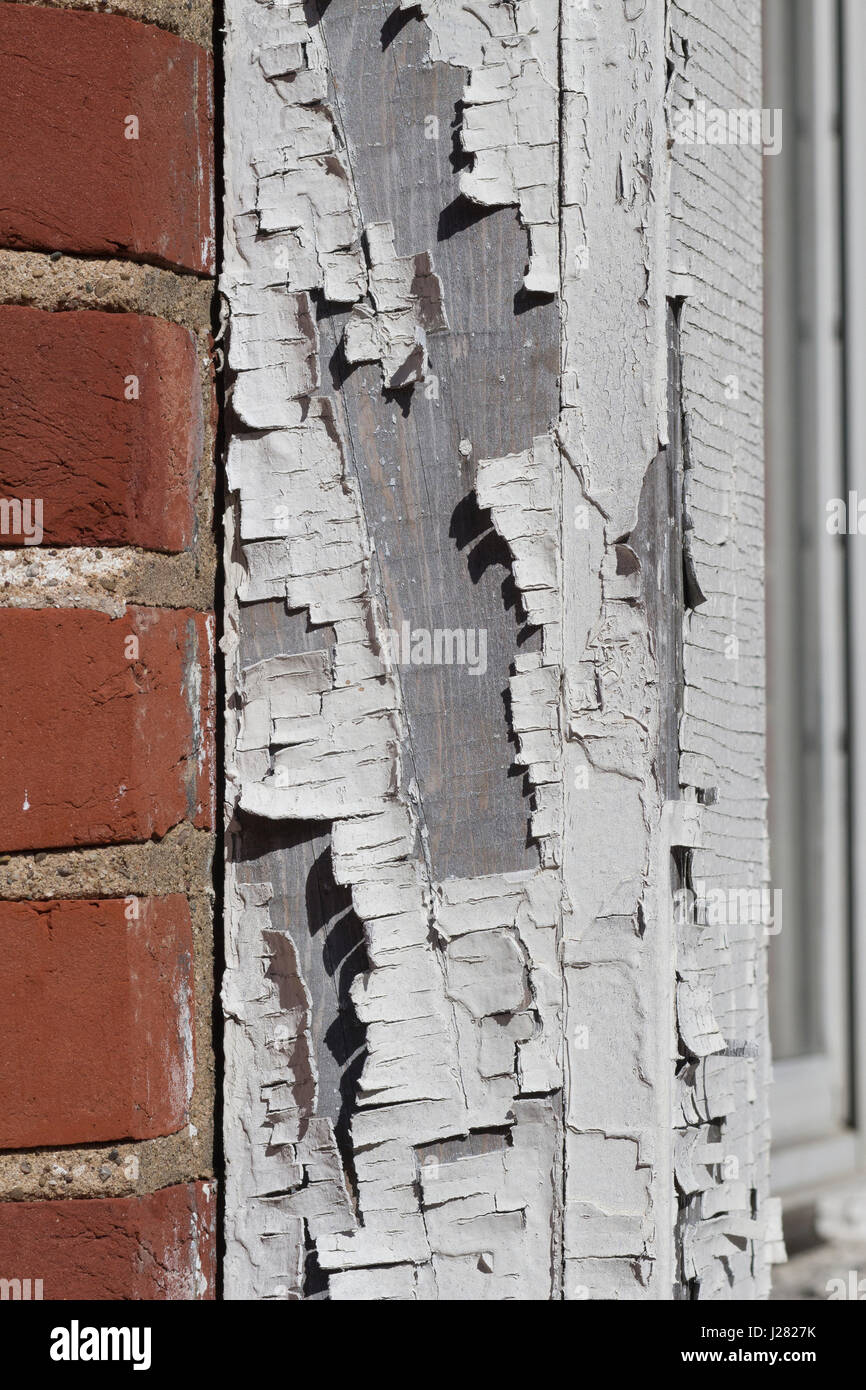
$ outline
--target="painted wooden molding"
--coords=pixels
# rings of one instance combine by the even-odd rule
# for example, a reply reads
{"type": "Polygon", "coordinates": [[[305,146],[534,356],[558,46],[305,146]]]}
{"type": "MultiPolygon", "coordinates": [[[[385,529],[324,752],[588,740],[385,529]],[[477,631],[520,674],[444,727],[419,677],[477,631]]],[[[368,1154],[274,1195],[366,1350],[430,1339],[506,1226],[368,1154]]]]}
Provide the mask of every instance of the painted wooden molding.
{"type": "Polygon", "coordinates": [[[431,1299],[752,1298],[767,1295],[767,1259],[779,1253],[777,1213],[767,1195],[765,934],[760,922],[706,924],[693,885],[760,889],[766,882],[761,601],[760,151],[676,145],[670,116],[700,93],[758,102],[760,5],[708,4],[640,0],[557,7],[539,0],[423,0],[375,18],[356,0],[274,4],[227,0],[224,308],[227,372],[227,849],[225,1013],[226,1289],[229,1298],[431,1299]],[[486,667],[507,640],[500,600],[478,587],[474,648],[455,617],[467,582],[458,515],[475,511],[488,529],[470,556],[475,584],[494,561],[508,567],[527,625],[513,641],[506,699],[486,667]],[[512,780],[473,800],[472,714],[483,738],[501,721],[529,793],[527,843],[512,835],[519,789],[512,780]],[[412,619],[443,598],[445,623],[432,631],[412,619]],[[448,486],[464,493],[453,518],[441,513],[448,486]],[[723,390],[732,372],[742,384],[733,404],[723,390]],[[489,386],[501,406],[475,405],[489,386]]]}

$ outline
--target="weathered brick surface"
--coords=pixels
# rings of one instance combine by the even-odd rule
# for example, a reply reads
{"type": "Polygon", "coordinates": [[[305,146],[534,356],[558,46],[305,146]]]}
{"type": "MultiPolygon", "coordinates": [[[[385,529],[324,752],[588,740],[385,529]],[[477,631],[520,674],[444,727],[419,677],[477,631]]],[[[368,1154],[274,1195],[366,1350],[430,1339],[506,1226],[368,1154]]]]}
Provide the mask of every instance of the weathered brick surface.
{"type": "Polygon", "coordinates": [[[194,1181],[211,1170],[212,1079],[209,831],[213,830],[214,647],[211,596],[214,553],[207,496],[217,401],[201,390],[214,261],[212,64],[206,48],[211,16],[208,0],[127,0],[112,6],[0,2],[0,619],[0,850],[15,886],[0,906],[0,1280],[40,1280],[45,1299],[188,1299],[214,1296],[214,1205],[212,1185],[194,1181]],[[166,862],[191,837],[202,850],[194,861],[166,862]]]}
{"type": "MultiPolygon", "coordinates": [[[[195,340],[189,330],[150,316],[83,311],[53,313],[31,307],[0,307],[0,415],[5,423],[0,441],[0,498],[41,499],[43,545],[95,545],[128,544],[158,550],[181,552],[192,539],[195,492],[203,444],[202,398],[195,340]]],[[[23,544],[23,536],[7,532],[0,541],[3,546],[23,544]]]]}
{"type": "Polygon", "coordinates": [[[0,1203],[0,1277],[42,1279],[45,1300],[183,1300],[214,1297],[214,1199],[210,1183],[194,1183],[165,1188],[145,1197],[106,1199],[0,1203]]]}
{"type": "Polygon", "coordinates": [[[161,898],[0,902],[0,1148],[17,1148],[145,1138],[176,1132],[188,1119],[193,1080],[192,972],[193,950],[191,920],[186,897],[173,895],[161,898]]]}
{"type": "Polygon", "coordinates": [[[121,16],[3,3],[0,7],[0,244],[16,248],[35,248],[146,260],[202,273],[214,270],[212,196],[212,83],[210,58],[201,47],[159,29],[121,16]],[[126,138],[135,129],[127,117],[137,118],[137,139],[126,138]]]}
{"type": "Polygon", "coordinates": [[[142,840],[160,835],[184,819],[209,827],[213,825],[213,722],[212,639],[207,616],[191,611],[131,607],[118,619],[87,610],[0,610],[0,833],[0,851],[142,840]]]}

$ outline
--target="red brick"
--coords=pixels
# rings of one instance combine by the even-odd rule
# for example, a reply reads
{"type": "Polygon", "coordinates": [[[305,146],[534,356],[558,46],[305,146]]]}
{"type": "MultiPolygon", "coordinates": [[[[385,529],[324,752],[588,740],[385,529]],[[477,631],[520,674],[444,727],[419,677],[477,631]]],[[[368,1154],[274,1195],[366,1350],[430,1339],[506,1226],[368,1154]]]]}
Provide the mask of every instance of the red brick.
{"type": "Polygon", "coordinates": [[[213,1297],[215,1268],[214,1245],[215,1200],[211,1183],[196,1183],[169,1187],[144,1197],[0,1203],[0,1277],[42,1279],[44,1300],[187,1300],[213,1297]]]}
{"type": "Polygon", "coordinates": [[[196,45],[152,26],[121,16],[0,3],[0,245],[124,257],[211,273],[214,261],[212,197],[212,76],[209,56],[196,45]],[[138,117],[138,140],[125,138],[127,116],[138,117]]]}
{"type": "Polygon", "coordinates": [[[176,1132],[187,1123],[193,1081],[192,988],[192,932],[188,902],[181,894],[158,898],[0,903],[0,1148],[21,1148],[149,1138],[176,1132]]]}
{"type": "MultiPolygon", "coordinates": [[[[189,543],[193,532],[195,490],[203,443],[203,411],[195,342],[188,329],[148,316],[84,311],[55,313],[12,305],[0,309],[0,416],[5,422],[0,444],[0,497],[42,499],[42,545],[133,545],[156,550],[181,552],[189,543]]],[[[21,533],[2,537],[2,546],[24,544],[21,533]]]]}
{"type": "Polygon", "coordinates": [[[210,619],[194,611],[130,607],[121,618],[81,609],[0,610],[0,851],[136,841],[162,835],[185,818],[200,826],[213,827],[213,693],[210,619]],[[129,639],[138,638],[137,660],[129,639]]]}

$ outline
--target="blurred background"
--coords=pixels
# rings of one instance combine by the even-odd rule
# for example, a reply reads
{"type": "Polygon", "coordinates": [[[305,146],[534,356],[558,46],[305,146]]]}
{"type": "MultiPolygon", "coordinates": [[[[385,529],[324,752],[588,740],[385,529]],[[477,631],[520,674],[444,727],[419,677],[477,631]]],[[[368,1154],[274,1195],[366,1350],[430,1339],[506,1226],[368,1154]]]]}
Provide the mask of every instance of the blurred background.
{"type": "Polygon", "coordinates": [[[776,1298],[828,1298],[828,1280],[842,1277],[866,1299],[866,268],[866,0],[764,0],[764,106],[783,110],[782,152],[764,159],[766,356],[768,734],[772,887],[782,889],[783,927],[770,941],[771,1028],[774,1056],[772,1173],[775,1191],[783,1198],[790,1264],[776,1270],[776,1298]],[[849,534],[835,534],[842,514],[849,534]]]}

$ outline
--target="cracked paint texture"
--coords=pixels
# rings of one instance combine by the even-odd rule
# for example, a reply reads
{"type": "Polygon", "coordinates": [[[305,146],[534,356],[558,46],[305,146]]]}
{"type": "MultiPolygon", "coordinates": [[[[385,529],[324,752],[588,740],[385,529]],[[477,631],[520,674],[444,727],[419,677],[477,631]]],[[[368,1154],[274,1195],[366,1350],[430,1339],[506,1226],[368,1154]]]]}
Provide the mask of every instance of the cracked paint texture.
{"type": "MultiPolygon", "coordinates": [[[[685,457],[684,492],[690,554],[702,600],[685,615],[683,647],[684,683],[680,746],[682,796],[700,802],[700,829],[689,852],[689,874],[707,893],[768,887],[768,851],[766,835],[761,295],[761,155],[749,146],[721,146],[697,160],[692,148],[672,146],[670,249],[672,269],[684,287],[681,324],[685,457]],[[737,399],[727,400],[724,380],[731,373],[739,383],[737,399]]],[[[706,1300],[767,1296],[772,1261],[784,1258],[778,1201],[769,1197],[769,1139],[767,1105],[770,1065],[766,1004],[767,938],[763,922],[736,920],[721,927],[705,921],[699,906],[678,925],[677,1007],[679,1044],[675,1120],[675,1147],[681,1276],[690,1297],[706,1300]]],[[[761,107],[760,6],[750,4],[744,13],[726,0],[714,7],[674,0],[668,14],[669,109],[676,111],[701,98],[725,108],[761,107]],[[710,58],[718,31],[726,37],[722,63],[710,58]]]]}
{"type": "Polygon", "coordinates": [[[430,31],[430,60],[470,69],[463,95],[459,134],[461,148],[472,164],[460,174],[459,189],[463,196],[484,207],[515,205],[528,232],[530,258],[523,284],[528,292],[554,295],[558,289],[558,105],[557,6],[547,0],[518,0],[514,4],[488,0],[401,0],[400,10],[419,10],[430,31]]]}
{"type": "MultiPolygon", "coordinates": [[[[673,917],[672,868],[686,863],[718,876],[731,816],[744,840],[736,873],[763,872],[762,787],[717,763],[746,754],[708,659],[703,623],[732,610],[755,620],[760,563],[735,575],[702,532],[699,405],[707,328],[685,303],[681,344],[692,562],[711,609],[650,619],[640,503],[652,462],[669,448],[668,321],[672,263],[700,277],[703,228],[682,238],[670,215],[672,181],[698,176],[669,155],[667,57],[689,25],[689,63],[707,40],[690,8],[649,2],[557,8],[537,0],[428,0],[399,7],[429,30],[429,62],[467,70],[459,111],[460,195],[482,208],[515,207],[530,240],[523,292],[558,298],[562,325],[559,418],[513,455],[477,458],[474,495],[508,549],[514,581],[540,648],[515,654],[507,706],[519,765],[527,772],[537,869],[442,879],[432,869],[399,669],[389,648],[376,542],[338,415],[322,381],[321,314],[340,309],[345,364],[377,363],[381,390],[410,402],[431,375],[429,337],[450,332],[432,247],[400,252],[391,221],[364,221],[329,66],[325,27],[314,4],[227,0],[226,258],[222,276],[228,373],[226,943],[226,1290],[229,1298],[373,1300],[749,1297],[766,1293],[765,1258],[777,1242],[766,1187],[766,1052],[761,942],[757,935],[713,942],[673,917]],[[362,927],[365,958],[348,991],[366,1042],[345,1136],[321,1111],[311,996],[293,934],[277,917],[274,885],[239,873],[246,822],[321,822],[330,827],[333,874],[362,927]],[[320,647],[243,657],[248,606],[276,600],[323,634],[320,647]],[[662,777],[662,646],[682,643],[685,686],[676,787],[662,777]],[[716,1147],[737,1160],[739,1176],[722,1178],[716,1147]]],[[[747,497],[760,490],[759,417],[742,419],[747,497]]],[[[714,314],[736,316],[727,282],[707,295],[714,314]]],[[[761,677],[757,629],[746,627],[754,646],[754,690],[761,677]]],[[[742,235],[757,258],[757,233],[746,219],[742,235]]]]}

